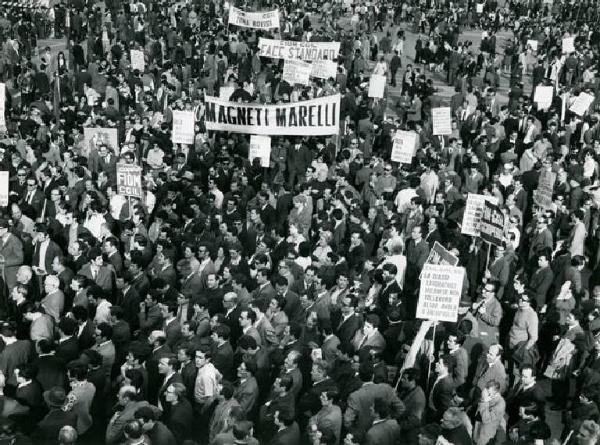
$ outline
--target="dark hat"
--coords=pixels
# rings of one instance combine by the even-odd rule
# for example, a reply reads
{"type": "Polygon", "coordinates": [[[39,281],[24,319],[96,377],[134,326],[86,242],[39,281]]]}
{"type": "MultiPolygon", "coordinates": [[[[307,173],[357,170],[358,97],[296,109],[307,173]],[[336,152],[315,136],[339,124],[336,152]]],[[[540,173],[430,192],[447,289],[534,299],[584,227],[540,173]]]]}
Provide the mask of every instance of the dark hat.
{"type": "Polygon", "coordinates": [[[64,404],[67,398],[65,391],[59,387],[54,387],[48,390],[43,393],[43,397],[47,405],[51,408],[61,408],[64,404]]]}

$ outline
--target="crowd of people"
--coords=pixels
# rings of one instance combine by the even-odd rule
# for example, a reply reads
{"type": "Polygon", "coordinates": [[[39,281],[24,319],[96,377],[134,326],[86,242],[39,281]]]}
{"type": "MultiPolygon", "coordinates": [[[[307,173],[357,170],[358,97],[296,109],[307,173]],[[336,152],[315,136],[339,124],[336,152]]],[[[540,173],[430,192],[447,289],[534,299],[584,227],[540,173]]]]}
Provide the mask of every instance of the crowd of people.
{"type": "Polygon", "coordinates": [[[237,445],[550,444],[600,444],[600,119],[598,69],[600,34],[596,1],[370,1],[229,3],[213,0],[175,2],[74,0],[45,6],[17,1],[0,5],[0,85],[5,91],[4,115],[0,117],[0,170],[9,174],[8,197],[0,218],[0,443],[21,444],[237,445]],[[340,132],[333,136],[273,136],[268,168],[249,158],[249,135],[205,129],[205,97],[222,95],[225,87],[231,101],[281,105],[340,93],[340,132]],[[283,60],[260,57],[258,38],[340,43],[336,77],[293,86],[283,79],[283,60]],[[438,244],[465,270],[456,323],[417,319],[421,272],[438,244]],[[501,207],[505,223],[502,242],[494,245],[462,232],[468,195],[483,194],[501,207]],[[279,9],[281,29],[267,31],[228,25],[227,10],[233,6],[249,11],[279,9]],[[117,170],[119,164],[142,167],[142,198],[119,194],[117,170]],[[195,112],[194,144],[173,143],[173,114],[180,109],[195,112]],[[411,164],[391,160],[396,131],[418,134],[411,164]],[[452,134],[433,135],[432,109],[450,106],[452,134]],[[388,82],[383,100],[369,97],[369,77],[383,74],[388,82]],[[60,52],[37,43],[46,36],[68,42],[60,52]],[[131,50],[143,51],[144,69],[132,68],[131,50]],[[536,87],[552,87],[552,100],[541,102],[536,87]],[[576,107],[583,92],[595,98],[587,108],[576,107]],[[464,30],[482,34],[480,45],[465,37],[464,30]],[[455,91],[448,99],[437,94],[444,83],[455,91]]]}

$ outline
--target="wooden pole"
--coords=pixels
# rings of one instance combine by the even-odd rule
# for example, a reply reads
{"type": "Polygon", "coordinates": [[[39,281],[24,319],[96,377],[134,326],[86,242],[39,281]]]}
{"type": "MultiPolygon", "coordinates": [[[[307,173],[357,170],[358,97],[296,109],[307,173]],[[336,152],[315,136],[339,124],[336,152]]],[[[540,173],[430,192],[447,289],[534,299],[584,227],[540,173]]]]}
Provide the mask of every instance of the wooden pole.
{"type": "MultiPolygon", "coordinates": [[[[433,329],[432,344],[433,350],[435,354],[435,341],[436,329],[437,323],[434,321],[433,329]]],[[[427,390],[429,390],[431,370],[432,361],[430,361],[428,366],[427,379],[427,390]]],[[[435,360],[435,355],[434,357],[434,362],[435,360]]]]}

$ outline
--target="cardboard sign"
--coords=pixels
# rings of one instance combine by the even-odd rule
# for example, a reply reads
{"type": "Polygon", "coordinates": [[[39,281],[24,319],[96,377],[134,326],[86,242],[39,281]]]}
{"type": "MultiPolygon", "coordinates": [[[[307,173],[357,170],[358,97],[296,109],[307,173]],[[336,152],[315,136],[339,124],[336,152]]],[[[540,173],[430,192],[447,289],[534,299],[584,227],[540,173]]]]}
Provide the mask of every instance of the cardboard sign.
{"type": "Polygon", "coordinates": [[[429,256],[426,261],[426,264],[455,266],[459,263],[459,258],[454,255],[438,242],[436,240],[433,247],[430,252],[429,256]]]}
{"type": "Polygon", "coordinates": [[[533,192],[533,199],[535,204],[545,209],[552,207],[553,201],[553,192],[557,174],[550,170],[544,169],[540,172],[540,175],[538,181],[538,185],[537,189],[533,192]]]}
{"type": "Polygon", "coordinates": [[[233,25],[242,27],[260,29],[271,29],[280,27],[279,11],[277,10],[262,12],[247,12],[232,6],[229,10],[229,25],[233,25]]]}
{"type": "Polygon", "coordinates": [[[122,163],[117,163],[117,193],[120,195],[133,197],[141,199],[143,197],[142,182],[141,180],[142,176],[142,168],[137,165],[133,165],[122,163]]]}
{"type": "Polygon", "coordinates": [[[570,37],[568,38],[564,38],[562,41],[562,53],[564,54],[568,54],[575,51],[574,42],[575,41],[574,37],[570,37]]]}
{"type": "Polygon", "coordinates": [[[194,144],[195,128],[195,116],[193,111],[188,111],[175,110],[173,113],[172,143],[189,144],[194,144]]]}
{"type": "Polygon", "coordinates": [[[480,222],[484,207],[485,207],[485,201],[488,200],[494,204],[497,204],[497,198],[490,196],[469,193],[468,196],[463,217],[461,233],[473,236],[480,236],[480,222]]]}
{"type": "Polygon", "coordinates": [[[116,128],[85,127],[84,128],[84,145],[94,150],[98,145],[102,144],[106,145],[113,153],[118,154],[119,147],[118,138],[118,132],[116,128]]]}
{"type": "Polygon", "coordinates": [[[4,83],[0,83],[0,131],[6,131],[5,113],[6,91],[6,87],[4,83]]]}
{"type": "Polygon", "coordinates": [[[392,161],[407,164],[411,164],[417,149],[417,133],[408,131],[397,131],[394,137],[391,158],[392,161]]]}
{"type": "Polygon", "coordinates": [[[335,60],[338,56],[340,48],[340,42],[309,42],[289,41],[260,38],[258,46],[259,50],[259,56],[277,59],[292,60],[303,60],[308,62],[312,62],[318,60],[335,60]]]}
{"type": "Polygon", "coordinates": [[[501,245],[504,237],[504,224],[505,216],[499,206],[495,205],[488,201],[485,201],[480,223],[480,235],[483,240],[497,246],[501,245]]]}
{"type": "Polygon", "coordinates": [[[432,109],[433,127],[433,135],[449,135],[452,133],[451,118],[451,107],[439,107],[432,109]]]}
{"type": "Polygon", "coordinates": [[[531,47],[533,51],[537,51],[538,47],[538,41],[536,40],[527,40],[527,45],[531,47]]]}
{"type": "Polygon", "coordinates": [[[282,79],[289,83],[292,86],[296,84],[305,85],[310,85],[310,76],[312,68],[310,64],[306,62],[299,60],[286,60],[284,63],[284,68],[282,76],[282,79]]]}
{"type": "Polygon", "coordinates": [[[476,4],[476,13],[478,14],[482,14],[483,12],[484,5],[483,3],[480,3],[476,4]]]}
{"type": "Polygon", "coordinates": [[[255,158],[260,158],[261,164],[262,167],[267,168],[270,166],[271,140],[270,136],[251,135],[250,139],[249,154],[249,159],[251,164],[255,158]]]}
{"type": "Polygon", "coordinates": [[[143,73],[145,69],[145,65],[144,52],[140,50],[130,50],[131,66],[133,70],[137,69],[138,70],[142,73],[143,73]]]}
{"type": "Polygon", "coordinates": [[[595,98],[594,96],[584,92],[581,92],[576,98],[574,102],[569,109],[571,111],[575,113],[580,116],[583,116],[588,110],[590,106],[593,102],[595,98]]]}
{"type": "Polygon", "coordinates": [[[7,207],[9,203],[9,171],[0,171],[0,206],[7,207]]]}
{"type": "Polygon", "coordinates": [[[246,104],[226,101],[213,97],[205,97],[206,110],[205,115],[205,122],[207,130],[227,131],[247,134],[312,136],[337,135],[339,131],[340,94],[336,94],[305,101],[272,105],[252,104],[246,104]]]}
{"type": "Polygon", "coordinates": [[[425,263],[421,275],[419,298],[417,306],[416,317],[420,319],[438,321],[457,322],[458,309],[461,296],[465,270],[461,267],[456,267],[444,265],[427,264],[425,263]]]}
{"type": "Polygon", "coordinates": [[[335,79],[337,75],[337,63],[333,61],[329,60],[317,60],[312,63],[311,68],[311,76],[317,78],[326,79],[333,78],[335,79]]]}
{"type": "Polygon", "coordinates": [[[535,92],[534,96],[534,100],[538,105],[538,109],[543,110],[547,110],[551,106],[553,98],[554,90],[553,86],[537,86],[535,92]]]}
{"type": "Polygon", "coordinates": [[[383,98],[386,84],[387,80],[387,76],[374,74],[370,77],[368,92],[368,97],[379,98],[383,98]]]}

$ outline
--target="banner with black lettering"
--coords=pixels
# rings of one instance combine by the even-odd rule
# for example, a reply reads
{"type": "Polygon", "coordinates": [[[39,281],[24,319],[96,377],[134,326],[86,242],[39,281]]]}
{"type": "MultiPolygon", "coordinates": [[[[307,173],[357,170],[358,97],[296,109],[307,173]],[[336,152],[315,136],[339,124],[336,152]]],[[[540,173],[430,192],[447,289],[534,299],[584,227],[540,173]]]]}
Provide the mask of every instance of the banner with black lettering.
{"type": "Polygon", "coordinates": [[[229,10],[229,25],[233,25],[241,27],[260,29],[271,29],[280,27],[279,10],[260,12],[247,12],[231,6],[229,10]]]}
{"type": "Polygon", "coordinates": [[[230,102],[214,97],[206,97],[205,123],[207,130],[226,131],[240,133],[273,136],[313,136],[338,135],[339,128],[340,94],[305,101],[282,104],[270,105],[230,102]]]}
{"type": "Polygon", "coordinates": [[[323,60],[335,60],[338,56],[340,48],[340,42],[309,42],[289,41],[260,38],[258,46],[259,48],[259,56],[277,59],[292,60],[302,60],[308,62],[323,60]]]}
{"type": "Polygon", "coordinates": [[[483,211],[481,215],[480,226],[480,236],[483,240],[495,245],[500,246],[504,237],[504,227],[505,217],[499,206],[485,200],[483,211]]]}
{"type": "Polygon", "coordinates": [[[142,199],[143,195],[141,178],[142,174],[142,169],[140,166],[131,164],[119,163],[117,165],[117,194],[125,196],[129,196],[142,199]]]}

